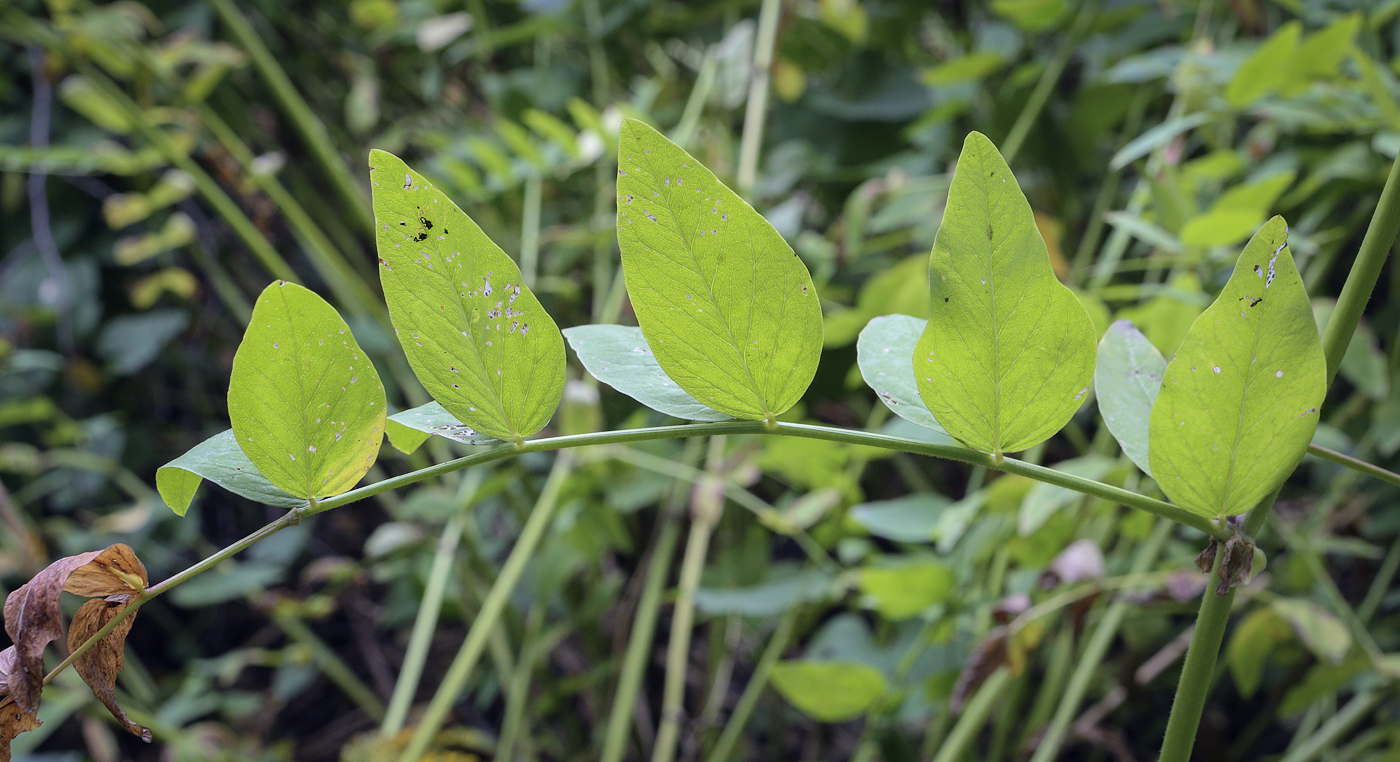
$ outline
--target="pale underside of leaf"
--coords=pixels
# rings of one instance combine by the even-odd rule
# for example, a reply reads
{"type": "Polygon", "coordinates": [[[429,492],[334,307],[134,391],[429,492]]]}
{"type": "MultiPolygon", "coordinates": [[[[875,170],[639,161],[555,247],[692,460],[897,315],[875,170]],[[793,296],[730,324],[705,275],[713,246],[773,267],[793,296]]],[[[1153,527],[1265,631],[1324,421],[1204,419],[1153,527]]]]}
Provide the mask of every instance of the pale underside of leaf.
{"type": "Polygon", "coordinates": [[[412,452],[429,435],[438,436],[464,445],[485,445],[498,444],[500,440],[479,433],[457,419],[436,401],[394,414],[388,418],[390,437],[395,445],[406,452],[412,452]],[[422,436],[416,436],[395,430],[397,426],[422,436]]]}
{"type": "Polygon", "coordinates": [[[584,366],[595,378],[652,409],[677,418],[698,421],[720,421],[732,418],[698,401],[673,381],[659,365],[640,328],[617,325],[586,325],[565,329],[563,333],[584,366]]]}
{"type": "Polygon", "coordinates": [[[626,121],[621,134],[618,180],[618,236],[629,295],[640,325],[660,366],[679,387],[702,403],[729,416],[746,419],[774,419],[800,399],[814,376],[822,345],[822,320],[819,300],[806,267],[771,225],[700,163],[651,128],[634,120],[626,121]]]}
{"type": "Polygon", "coordinates": [[[383,151],[373,151],[370,158],[381,277],[393,324],[413,370],[426,389],[454,417],[476,431],[501,440],[518,440],[536,433],[549,422],[562,396],[565,377],[564,345],[556,324],[524,283],[517,265],[446,195],[396,157],[383,151]]]}
{"type": "Polygon", "coordinates": [[[1057,280],[1028,203],[999,152],[985,137],[973,132],[967,138],[949,193],[948,206],[931,255],[932,315],[915,351],[914,370],[922,399],[944,430],[973,448],[994,454],[1024,450],[1045,440],[1064,426],[1084,401],[1093,373],[1096,333],[1088,313],[1073,292],[1057,280]]]}
{"type": "Polygon", "coordinates": [[[372,466],[381,444],[386,408],[384,389],[376,370],[336,311],[315,293],[295,284],[279,281],[267,287],[257,301],[249,327],[235,357],[229,393],[229,414],[239,446],[266,479],[284,492],[302,498],[321,498],[339,494],[353,487],[372,466]]]}
{"type": "Polygon", "coordinates": [[[872,319],[860,333],[857,343],[858,366],[863,378],[887,408],[902,418],[923,427],[940,432],[945,432],[920,397],[913,361],[916,346],[927,324],[926,320],[904,315],[887,315],[872,319]]]}
{"type": "Polygon", "coordinates": [[[305,499],[295,497],[276,487],[261,474],[238,445],[233,429],[229,429],[213,436],[158,469],[156,476],[157,489],[165,503],[178,515],[185,516],[201,482],[206,479],[235,494],[261,504],[278,507],[294,507],[305,503],[305,499]]]}
{"type": "Polygon", "coordinates": [[[1325,360],[1305,289],[1286,244],[1288,227],[1277,216],[1264,225],[1245,248],[1230,279],[1215,302],[1197,319],[1165,372],[1162,389],[1152,409],[1150,423],[1152,473],[1161,488],[1176,504],[1207,517],[1225,517],[1245,512],[1277,488],[1300,461],[1316,429],[1326,388],[1325,360]]]}
{"type": "Polygon", "coordinates": [[[1095,377],[1095,391],[1101,413],[1109,430],[1117,440],[1127,456],[1147,475],[1151,476],[1149,449],[1150,411],[1158,396],[1167,363],[1159,350],[1129,320],[1119,320],[1112,324],[1100,342],[1095,377]]]}

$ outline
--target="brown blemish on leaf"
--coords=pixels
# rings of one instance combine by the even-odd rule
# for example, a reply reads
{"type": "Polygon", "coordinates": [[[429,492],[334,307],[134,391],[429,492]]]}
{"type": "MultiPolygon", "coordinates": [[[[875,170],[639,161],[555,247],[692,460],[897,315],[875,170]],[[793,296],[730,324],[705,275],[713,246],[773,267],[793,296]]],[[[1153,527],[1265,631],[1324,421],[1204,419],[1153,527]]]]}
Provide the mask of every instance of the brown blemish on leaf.
{"type": "MultiPolygon", "coordinates": [[[[124,645],[136,617],[134,611],[85,653],[74,661],[74,667],[98,698],[125,729],[148,743],[152,741],[152,731],[131,721],[118,703],[114,694],[116,678],[124,666],[124,645]]],[[[76,613],[69,630],[68,641],[70,652],[74,652],[114,618],[122,613],[131,603],[132,596],[124,595],[104,599],[87,601],[76,613]]]]}

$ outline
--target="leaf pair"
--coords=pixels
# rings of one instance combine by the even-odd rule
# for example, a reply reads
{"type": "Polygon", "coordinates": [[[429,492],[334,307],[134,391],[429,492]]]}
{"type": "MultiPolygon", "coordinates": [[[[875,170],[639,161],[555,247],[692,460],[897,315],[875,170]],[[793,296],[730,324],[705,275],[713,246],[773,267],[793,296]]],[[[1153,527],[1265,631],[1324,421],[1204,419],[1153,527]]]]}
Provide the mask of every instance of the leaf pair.
{"type": "Polygon", "coordinates": [[[246,498],[269,505],[291,507],[345,492],[356,485],[374,463],[382,441],[387,409],[384,389],[376,369],[334,308],[305,287],[279,280],[266,288],[257,300],[247,330],[235,356],[229,391],[229,413],[233,428],[203,442],[157,471],[157,487],[165,502],[179,515],[185,515],[202,479],[208,479],[246,498]]]}
{"type": "Polygon", "coordinates": [[[1151,476],[1174,503],[1203,516],[1221,518],[1244,513],[1279,487],[1300,461],[1316,429],[1327,385],[1325,360],[1307,294],[1287,246],[1287,226],[1277,216],[1264,225],[1247,244],[1219,298],[1195,321],[1170,364],[1132,324],[1119,320],[1103,338],[1096,381],[1102,416],[1130,459],[1151,476]]]}
{"type": "Polygon", "coordinates": [[[590,374],[654,410],[686,420],[715,421],[733,418],[774,422],[800,399],[814,377],[822,346],[821,306],[808,269],[769,222],[691,155],[642,122],[628,119],[621,127],[617,189],[617,231],[629,296],[640,327],[586,326],[567,329],[566,336],[590,374]]]}
{"type": "MultiPolygon", "coordinates": [[[[9,742],[18,734],[39,726],[36,718],[44,676],[44,651],[49,643],[64,635],[60,597],[64,591],[90,599],[77,612],[68,633],[68,649],[74,652],[116,616],[122,613],[146,587],[148,580],[146,569],[129,546],[117,543],[103,550],[58,559],[7,597],[4,607],[5,628],[14,645],[0,652],[0,762],[9,760],[9,742]]],[[[118,704],[114,694],[116,678],[124,663],[124,643],[134,620],[134,612],[73,663],[75,669],[124,728],[150,742],[151,731],[132,722],[118,704]]]]}
{"type": "Polygon", "coordinates": [[[863,377],[893,412],[917,424],[948,433],[969,446],[996,456],[1033,447],[1059,431],[1083,403],[1094,367],[1094,326],[1079,298],[1057,280],[1030,207],[1003,158],[988,139],[975,131],[967,136],[949,191],[947,209],[931,255],[931,315],[928,322],[905,316],[876,317],[862,332],[858,345],[858,361],[863,377]]]}

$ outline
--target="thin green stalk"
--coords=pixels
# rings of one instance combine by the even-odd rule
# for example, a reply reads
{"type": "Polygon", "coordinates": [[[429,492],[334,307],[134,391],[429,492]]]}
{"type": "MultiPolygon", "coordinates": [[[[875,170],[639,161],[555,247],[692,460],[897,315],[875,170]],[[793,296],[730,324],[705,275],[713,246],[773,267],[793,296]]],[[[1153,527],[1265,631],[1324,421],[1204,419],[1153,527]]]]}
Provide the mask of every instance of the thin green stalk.
{"type": "MultiPolygon", "coordinates": [[[[608,316],[615,309],[620,310],[621,300],[614,309],[609,287],[613,282],[613,253],[614,243],[610,231],[615,201],[614,188],[614,163],[610,157],[598,159],[594,166],[594,206],[590,222],[590,229],[595,238],[590,278],[593,291],[593,318],[596,323],[612,323],[608,316]]],[[[582,0],[588,44],[591,86],[594,105],[600,109],[605,108],[610,100],[611,78],[603,42],[602,12],[598,0],[582,0]]]]}
{"type": "Polygon", "coordinates": [[[714,83],[718,69],[718,59],[712,50],[707,50],[697,74],[696,79],[680,120],[671,135],[671,140],[682,148],[686,147],[694,134],[714,83]]]}
{"type": "Polygon", "coordinates": [[[274,277],[285,280],[298,281],[297,276],[283,257],[229,196],[223,190],[194,160],[171,143],[167,135],[148,119],[144,111],[120,88],[92,65],[80,62],[77,66],[78,70],[121,108],[145,138],[174,166],[190,176],[201,195],[249,248],[257,259],[274,277]]]}
{"type": "Polygon", "coordinates": [[[385,705],[342,659],[297,616],[291,611],[282,607],[273,607],[271,614],[272,621],[293,641],[309,648],[312,652],[316,664],[324,675],[339,688],[373,721],[378,722],[385,718],[385,705]]]}
{"type": "Polygon", "coordinates": [[[955,762],[962,759],[965,753],[983,727],[991,711],[1000,699],[1002,694],[1010,683],[1010,671],[1005,667],[1000,667],[989,676],[966,706],[939,750],[933,762],[955,762]]]}
{"type": "MultiPolygon", "coordinates": [[[[1095,628],[1057,706],[1055,713],[1038,746],[1031,762],[1050,762],[1057,757],[1066,734],[1077,713],[1094,675],[1116,636],[1128,608],[1128,602],[1120,597],[1111,604],[1095,628]]],[[[1129,575],[1144,574],[1154,565],[1175,527],[1170,521],[1159,520],[1147,542],[1137,550],[1129,575]]]]}
{"type": "Polygon", "coordinates": [[[688,491],[676,485],[660,515],[656,541],[647,570],[646,580],[637,605],[608,721],[600,762],[622,762],[631,730],[635,706],[654,640],[654,635],[663,593],[675,555],[681,528],[680,512],[688,491]]]}
{"type": "Polygon", "coordinates": [[[1372,218],[1322,338],[1324,350],[1327,359],[1328,385],[1335,378],[1383,267],[1400,231],[1400,155],[1392,167],[1372,218]]]}
{"type": "MultiPolygon", "coordinates": [[[[1076,283],[1083,284],[1090,268],[1099,245],[1106,222],[1104,217],[1116,197],[1122,180],[1123,169],[1110,171],[1103,179],[1073,261],[1073,271],[1076,283]]],[[[1136,136],[1153,93],[1145,88],[1134,97],[1123,129],[1124,143],[1136,136]]]]}
{"type": "Polygon", "coordinates": [[[720,736],[706,762],[728,762],[768,682],[773,668],[786,649],[793,634],[800,607],[794,607],[786,612],[780,620],[720,736]]]}
{"type": "Polygon", "coordinates": [[[529,688],[536,661],[541,650],[541,634],[544,618],[545,607],[536,602],[531,608],[526,620],[525,633],[520,651],[520,656],[506,691],[506,705],[500,740],[496,750],[496,758],[502,762],[511,762],[515,757],[516,747],[525,723],[525,710],[529,697],[529,688]]]}
{"type": "Polygon", "coordinates": [[[1357,694],[1339,711],[1303,742],[1286,754],[1279,762],[1309,762],[1319,756],[1323,751],[1336,742],[1338,738],[1367,716],[1379,703],[1383,696],[1383,691],[1371,689],[1357,694]]]}
{"type": "Polygon", "coordinates": [[[1369,623],[1378,609],[1385,595],[1391,588],[1391,582],[1400,566],[1400,537],[1397,537],[1382,562],[1371,585],[1357,610],[1357,615],[1363,623],[1369,623]]]}
{"type": "Polygon", "coordinates": [[[1062,40],[1060,49],[1044,70],[1036,86],[1001,147],[1001,151],[1007,163],[1012,163],[1047,102],[1068,62],[1079,49],[1102,4],[1102,0],[1091,0],[1082,4],[1072,23],[1068,33],[1062,40]]]}
{"type": "Polygon", "coordinates": [[[538,267],[543,179],[537,172],[532,172],[525,181],[520,257],[520,265],[524,282],[527,287],[534,289],[538,276],[538,267]]]}
{"type": "Polygon", "coordinates": [[[1342,453],[1314,444],[1309,444],[1307,452],[1312,455],[1397,486],[1400,486],[1400,475],[1375,465],[1342,453]]]}
{"type": "Polygon", "coordinates": [[[267,84],[278,104],[291,121],[306,146],[347,206],[356,224],[365,232],[372,232],[374,223],[369,201],[364,189],[356,183],[354,176],[347,165],[337,153],[325,127],[296,89],[284,70],[245,17],[232,0],[207,0],[242,47],[248,52],[255,68],[267,84]]]}
{"type": "MultiPolygon", "coordinates": [[[[710,541],[719,519],[719,512],[713,506],[697,503],[692,506],[691,527],[682,561],[677,598],[674,606],[667,652],[661,716],[651,762],[673,762],[679,738],[681,720],[684,709],[684,693],[695,610],[695,596],[708,552],[710,541]]],[[[718,470],[723,453],[724,437],[713,437],[710,443],[707,471],[713,473],[718,470]]]]}
{"type": "MultiPolygon", "coordinates": [[[[1202,711],[1211,686],[1217,658],[1237,589],[1231,587],[1225,595],[1216,595],[1216,588],[1219,583],[1224,553],[1218,553],[1204,591],[1195,629],[1187,653],[1162,746],[1159,762],[1189,762],[1202,711]]],[[[1260,504],[1272,506],[1272,498],[1260,504]]]]}
{"type": "Polygon", "coordinates": [[[552,521],[562,487],[572,467],[572,456],[566,453],[556,460],[537,502],[518,539],[477,616],[473,621],[466,638],[424,714],[412,738],[400,758],[400,762],[418,762],[441,730],[453,705],[457,702],[482,654],[526,567],[552,521]]]}
{"type": "Polygon", "coordinates": [[[750,197],[755,184],[766,115],[770,75],[782,0],[763,0],[760,10],[755,45],[752,74],[742,133],[736,185],[740,196],[750,197]]]}
{"type": "Polygon", "coordinates": [[[485,469],[469,471],[458,492],[460,512],[448,521],[438,542],[422,600],[419,607],[403,662],[380,733],[381,737],[391,737],[401,731],[419,685],[437,623],[456,552],[462,538],[466,520],[466,509],[484,477],[485,469]]]}

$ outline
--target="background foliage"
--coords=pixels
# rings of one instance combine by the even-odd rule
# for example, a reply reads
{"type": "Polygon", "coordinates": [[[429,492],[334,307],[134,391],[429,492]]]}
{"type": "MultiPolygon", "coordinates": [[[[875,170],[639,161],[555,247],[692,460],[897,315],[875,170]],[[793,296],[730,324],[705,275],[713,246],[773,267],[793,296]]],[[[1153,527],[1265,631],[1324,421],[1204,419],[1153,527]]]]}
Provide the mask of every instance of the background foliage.
{"type": "MultiPolygon", "coordinates": [[[[1168,357],[1226,279],[1241,245],[1271,214],[1282,214],[1318,320],[1325,321],[1400,141],[1400,3],[997,0],[989,5],[915,0],[780,1],[762,139],[746,141],[759,3],[610,0],[94,3],[26,0],[0,8],[0,577],[7,593],[54,557],[129,542],[158,581],[282,513],[206,487],[182,520],[153,491],[155,468],[226,427],[229,371],[254,298],[273,276],[299,281],[331,300],[378,368],[395,411],[427,401],[387,329],[370,231],[366,162],[371,146],[399,153],[454,199],[536,279],[532,289],[560,326],[634,321],[620,286],[613,214],[617,129],[628,114],[658,126],[756,204],[804,260],[822,297],[826,340],[812,390],[784,417],[917,435],[860,383],[855,335],[874,316],[928,316],[925,270],[959,146],[972,128],[991,136],[1021,179],[1060,279],[1078,290],[1100,332],[1127,317],[1168,357]]],[[[930,756],[948,732],[966,666],[1010,666],[968,759],[1014,759],[1032,751],[1093,631],[1115,615],[1122,620],[1066,740],[1066,758],[1153,758],[1203,577],[1190,570],[1203,537],[1073,492],[952,464],[813,440],[734,437],[709,450],[678,441],[585,450],[563,468],[535,455],[394,494],[292,528],[144,608],[118,688],[131,719],[155,731],[153,748],[127,738],[71,674],[50,687],[41,727],[15,746],[53,759],[318,760],[381,758],[374,740],[436,557],[449,563],[443,607],[419,699],[426,702],[552,472],[560,511],[441,739],[441,758],[597,759],[638,603],[658,577],[664,598],[627,749],[644,759],[665,719],[661,688],[681,553],[657,553],[686,514],[717,523],[698,583],[696,635],[686,653],[680,757],[707,759],[755,674],[772,676],[737,741],[734,758],[911,760],[930,756]],[[1009,637],[997,625],[1046,600],[1053,604],[1009,637]]],[[[1270,564],[1241,597],[1198,743],[1200,758],[1241,760],[1301,752],[1343,718],[1336,759],[1385,759],[1400,752],[1390,674],[1372,669],[1368,654],[1400,650],[1394,575],[1400,555],[1395,489],[1311,459],[1289,484],[1261,542],[1270,564]]],[[[1394,469],[1400,445],[1400,308],[1391,264],[1347,355],[1315,441],[1394,469]]],[[[1030,458],[1075,474],[1148,489],[1089,405],[1030,458]]],[[[573,356],[556,434],[664,420],[590,380],[573,356]]],[[[371,481],[451,457],[458,448],[437,438],[409,456],[387,447],[371,481]]]]}

